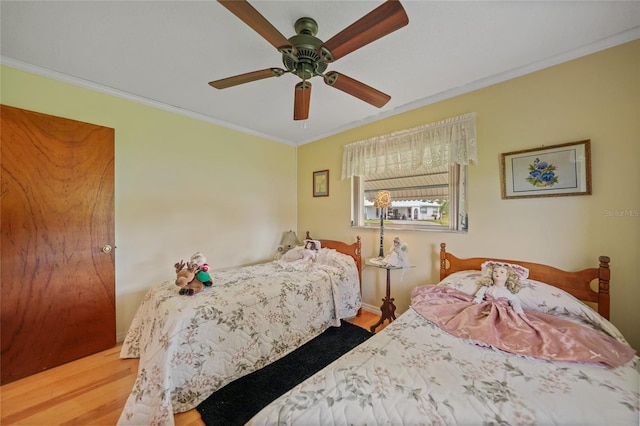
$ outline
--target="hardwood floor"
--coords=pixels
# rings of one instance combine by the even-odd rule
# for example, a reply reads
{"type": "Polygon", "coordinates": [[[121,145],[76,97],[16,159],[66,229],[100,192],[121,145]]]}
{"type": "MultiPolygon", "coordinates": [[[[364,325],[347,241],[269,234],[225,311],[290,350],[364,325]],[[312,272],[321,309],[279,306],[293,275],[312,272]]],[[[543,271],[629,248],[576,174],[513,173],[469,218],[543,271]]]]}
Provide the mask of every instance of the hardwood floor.
{"type": "MultiPolygon", "coordinates": [[[[138,359],[119,359],[120,344],[113,348],[5,385],[0,387],[0,425],[115,425],[135,381],[138,365],[138,359]]],[[[183,413],[174,416],[176,426],[197,426],[204,425],[196,409],[183,413]]],[[[350,321],[366,329],[378,321],[380,316],[364,311],[361,316],[350,321]]],[[[386,322],[375,331],[379,331],[387,325],[386,322]]]]}

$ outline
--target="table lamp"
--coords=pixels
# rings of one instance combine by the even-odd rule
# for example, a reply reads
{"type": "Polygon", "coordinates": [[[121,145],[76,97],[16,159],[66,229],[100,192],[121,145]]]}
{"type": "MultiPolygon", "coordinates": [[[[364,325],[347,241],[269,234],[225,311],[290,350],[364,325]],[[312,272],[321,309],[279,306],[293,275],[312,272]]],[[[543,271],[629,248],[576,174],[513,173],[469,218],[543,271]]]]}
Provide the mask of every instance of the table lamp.
{"type": "Polygon", "coordinates": [[[379,257],[382,258],[384,257],[383,241],[384,237],[384,218],[385,214],[387,208],[391,206],[391,196],[389,191],[383,190],[378,192],[374,202],[374,206],[381,209],[380,214],[380,240],[379,257]]]}
{"type": "Polygon", "coordinates": [[[283,246],[285,252],[296,246],[300,246],[300,243],[296,234],[294,231],[290,230],[290,231],[284,233],[283,236],[281,243],[281,246],[283,246]]]}

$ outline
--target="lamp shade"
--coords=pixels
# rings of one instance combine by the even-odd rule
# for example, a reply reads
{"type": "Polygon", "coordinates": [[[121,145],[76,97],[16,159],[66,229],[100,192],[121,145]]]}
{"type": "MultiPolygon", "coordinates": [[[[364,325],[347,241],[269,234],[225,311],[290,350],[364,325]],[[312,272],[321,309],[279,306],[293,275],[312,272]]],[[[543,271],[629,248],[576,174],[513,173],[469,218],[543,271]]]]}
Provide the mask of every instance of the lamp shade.
{"type": "Polygon", "coordinates": [[[284,246],[286,250],[288,250],[296,246],[300,245],[300,243],[297,236],[295,232],[290,230],[290,231],[284,233],[283,236],[281,244],[282,245],[284,246]]]}
{"type": "Polygon", "coordinates": [[[391,206],[391,195],[389,191],[383,190],[378,192],[377,192],[374,204],[375,207],[383,208],[387,208],[391,206]]]}

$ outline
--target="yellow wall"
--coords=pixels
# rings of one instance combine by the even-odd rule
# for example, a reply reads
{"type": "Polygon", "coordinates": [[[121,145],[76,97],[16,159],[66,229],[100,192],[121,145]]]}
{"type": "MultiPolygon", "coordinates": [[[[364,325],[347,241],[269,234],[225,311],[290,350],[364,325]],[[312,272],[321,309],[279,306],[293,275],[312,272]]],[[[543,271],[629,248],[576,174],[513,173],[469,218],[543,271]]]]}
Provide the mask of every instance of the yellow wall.
{"type": "MultiPolygon", "coordinates": [[[[612,320],[635,347],[640,350],[640,285],[635,271],[640,257],[640,216],[612,216],[612,212],[640,212],[640,40],[415,110],[297,148],[273,142],[119,98],[2,66],[0,103],[116,128],[116,300],[118,336],[121,340],[146,290],[155,283],[173,278],[173,263],[197,250],[205,252],[214,269],[253,263],[270,258],[284,230],[297,227],[299,237],[308,229],[317,237],[350,240],[362,236],[365,258],[377,255],[378,230],[350,228],[350,184],[340,179],[343,144],[473,111],[477,112],[479,163],[470,167],[470,225],[469,234],[387,231],[386,246],[395,235],[409,244],[411,259],[417,268],[393,274],[393,294],[400,314],[408,307],[410,290],[417,285],[437,282],[438,243],[446,242],[452,252],[462,257],[480,255],[532,260],[568,269],[590,268],[601,254],[612,258],[612,320]],[[593,196],[501,200],[499,183],[499,153],[583,139],[592,140],[593,196]],[[330,197],[312,198],[312,171],[330,169],[330,197]]],[[[377,309],[384,294],[384,272],[365,268],[363,296],[368,308],[377,309]]]]}
{"type": "Polygon", "coordinates": [[[214,270],[271,259],[283,232],[296,227],[296,147],[259,138],[165,111],[3,66],[1,70],[1,102],[7,105],[115,128],[115,152],[116,302],[118,339],[122,339],[144,295],[151,285],[170,279],[175,279],[174,263],[181,259],[187,259],[196,251],[203,251],[214,270]]]}
{"type": "MultiPolygon", "coordinates": [[[[417,285],[437,282],[439,242],[446,242],[450,251],[460,257],[483,256],[530,260],[572,270],[595,266],[599,255],[611,256],[611,319],[636,349],[640,349],[640,280],[637,275],[640,260],[640,41],[635,41],[515,79],[414,110],[300,147],[298,153],[298,231],[310,230],[315,236],[352,240],[359,234],[363,240],[363,254],[365,258],[377,256],[379,230],[350,228],[350,183],[341,179],[342,147],[346,144],[373,136],[436,121],[469,112],[477,112],[478,164],[470,167],[469,188],[469,234],[399,231],[385,231],[385,249],[396,235],[409,244],[410,259],[417,268],[392,273],[392,291],[399,313],[408,308],[410,290],[417,285]],[[502,200],[500,192],[499,161],[501,153],[579,140],[591,139],[593,195],[585,196],[502,200]],[[330,169],[330,197],[312,198],[312,171],[330,169]]],[[[379,306],[384,295],[385,272],[365,267],[362,298],[369,308],[379,306]]]]}

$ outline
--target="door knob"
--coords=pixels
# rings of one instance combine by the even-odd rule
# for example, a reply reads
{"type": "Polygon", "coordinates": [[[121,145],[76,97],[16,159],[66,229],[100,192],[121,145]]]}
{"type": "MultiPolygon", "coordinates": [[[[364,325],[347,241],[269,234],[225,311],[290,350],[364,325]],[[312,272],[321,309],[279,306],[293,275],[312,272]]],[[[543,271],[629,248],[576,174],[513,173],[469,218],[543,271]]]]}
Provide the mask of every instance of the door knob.
{"type": "Polygon", "coordinates": [[[103,252],[108,254],[109,253],[112,251],[112,246],[107,244],[103,245],[101,250],[103,251],[103,252]]]}

